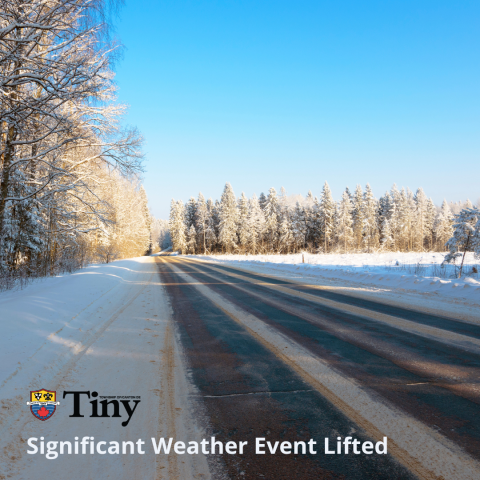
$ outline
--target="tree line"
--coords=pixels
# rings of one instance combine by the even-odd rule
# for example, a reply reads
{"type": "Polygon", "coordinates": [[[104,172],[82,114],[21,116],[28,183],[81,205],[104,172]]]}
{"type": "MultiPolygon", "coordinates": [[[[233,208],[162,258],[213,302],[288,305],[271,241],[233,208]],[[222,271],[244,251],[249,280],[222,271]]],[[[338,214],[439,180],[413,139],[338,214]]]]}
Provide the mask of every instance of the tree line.
{"type": "MultiPolygon", "coordinates": [[[[414,193],[406,188],[397,189],[396,184],[378,200],[367,183],[364,191],[360,185],[352,192],[347,188],[337,203],[333,198],[328,183],[324,184],[320,197],[314,197],[310,191],[305,199],[287,195],[283,187],[278,195],[274,188],[270,188],[268,195],[261,194],[248,199],[243,192],[238,200],[230,184],[226,183],[220,201],[206,200],[200,192],[198,199],[190,198],[186,205],[181,201],[172,200],[171,204],[169,224],[173,250],[186,254],[225,253],[260,254],[271,253],[286,254],[304,251],[315,253],[339,253],[385,251],[446,251],[445,243],[452,237],[454,218],[450,205],[445,201],[439,209],[421,188],[414,193]]],[[[471,202],[467,201],[463,207],[472,208],[471,202]]]]}
{"type": "Polygon", "coordinates": [[[119,46],[110,40],[109,29],[111,13],[116,3],[99,0],[0,0],[0,167],[0,288],[7,286],[17,279],[72,270],[92,261],[108,261],[115,257],[141,255],[148,249],[150,241],[150,220],[145,192],[141,187],[138,177],[142,170],[142,138],[135,129],[122,128],[120,122],[126,107],[117,103],[115,95],[116,88],[112,68],[119,46]]]}

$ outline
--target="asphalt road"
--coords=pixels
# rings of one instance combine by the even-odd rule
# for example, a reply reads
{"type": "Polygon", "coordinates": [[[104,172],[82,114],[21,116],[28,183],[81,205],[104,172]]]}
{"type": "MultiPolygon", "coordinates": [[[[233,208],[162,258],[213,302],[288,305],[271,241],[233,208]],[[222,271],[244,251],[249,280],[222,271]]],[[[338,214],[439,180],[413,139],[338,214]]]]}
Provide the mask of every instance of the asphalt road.
{"type": "Polygon", "coordinates": [[[228,478],[266,479],[455,479],[480,478],[480,325],[374,301],[347,295],[328,288],[289,282],[228,267],[189,260],[183,257],[164,256],[156,259],[161,281],[169,297],[177,336],[180,340],[190,380],[197,390],[207,431],[221,441],[247,441],[253,446],[259,436],[271,442],[317,440],[317,453],[258,455],[251,447],[243,455],[218,455],[208,457],[213,471],[228,478]],[[376,442],[388,436],[388,454],[324,454],[324,439],[328,436],[331,445],[349,436],[359,440],[376,442]]]}

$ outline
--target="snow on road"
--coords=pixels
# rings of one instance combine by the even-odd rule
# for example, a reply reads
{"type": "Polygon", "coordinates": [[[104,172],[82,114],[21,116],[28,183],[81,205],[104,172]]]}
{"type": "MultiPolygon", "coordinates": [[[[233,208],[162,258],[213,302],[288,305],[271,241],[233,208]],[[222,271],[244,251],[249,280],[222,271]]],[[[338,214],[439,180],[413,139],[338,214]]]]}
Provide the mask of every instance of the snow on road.
{"type": "Polygon", "coordinates": [[[76,273],[36,282],[22,290],[0,294],[0,326],[2,330],[0,349],[0,478],[37,478],[41,476],[67,478],[154,478],[162,473],[173,478],[188,478],[195,472],[209,476],[204,457],[189,456],[185,463],[177,462],[176,456],[154,455],[151,437],[170,436],[196,438],[201,434],[192,430],[189,408],[185,403],[189,391],[170,320],[170,313],[163,289],[159,284],[154,258],[142,257],[103,265],[94,265],[76,273]],[[27,438],[43,436],[46,441],[74,441],[75,437],[94,437],[95,441],[146,441],[145,455],[63,455],[51,460],[40,454],[27,455],[27,438]],[[92,408],[86,395],[82,395],[81,406],[83,418],[70,418],[73,408],[72,397],[62,398],[64,391],[97,391],[99,396],[141,396],[126,428],[121,425],[128,417],[122,405],[120,418],[90,418],[92,408]],[[45,422],[37,420],[28,410],[29,391],[42,388],[57,391],[59,405],[54,415],[45,422]]]}

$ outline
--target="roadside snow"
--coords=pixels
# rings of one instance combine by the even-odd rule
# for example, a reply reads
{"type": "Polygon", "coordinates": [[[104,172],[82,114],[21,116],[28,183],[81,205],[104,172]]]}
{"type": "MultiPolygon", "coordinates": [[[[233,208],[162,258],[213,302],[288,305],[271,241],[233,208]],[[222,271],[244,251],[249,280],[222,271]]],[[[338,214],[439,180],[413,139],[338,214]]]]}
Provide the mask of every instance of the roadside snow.
{"type": "MultiPolygon", "coordinates": [[[[480,275],[474,273],[460,279],[454,278],[455,268],[452,264],[441,268],[445,254],[436,252],[423,252],[395,253],[334,254],[304,254],[304,263],[302,263],[302,254],[286,255],[193,255],[188,257],[220,264],[236,266],[254,272],[301,278],[332,280],[337,283],[360,284],[390,290],[406,290],[417,293],[436,294],[444,298],[459,299],[480,304],[480,275]]],[[[468,253],[465,260],[466,270],[469,274],[474,266],[479,272],[479,262],[474,257],[473,253],[468,253]]]]}

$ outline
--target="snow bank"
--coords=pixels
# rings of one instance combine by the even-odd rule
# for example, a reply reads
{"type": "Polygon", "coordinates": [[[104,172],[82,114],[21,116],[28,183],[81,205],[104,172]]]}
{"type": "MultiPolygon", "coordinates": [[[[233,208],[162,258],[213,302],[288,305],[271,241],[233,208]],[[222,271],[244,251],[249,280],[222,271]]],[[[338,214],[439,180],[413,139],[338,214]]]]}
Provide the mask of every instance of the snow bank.
{"type": "Polygon", "coordinates": [[[466,255],[464,270],[469,274],[459,279],[455,277],[455,265],[441,266],[445,254],[436,252],[424,252],[392,253],[334,254],[304,254],[304,263],[302,263],[302,254],[286,255],[213,255],[209,256],[199,255],[189,257],[221,264],[235,265],[259,273],[288,274],[298,278],[320,278],[351,283],[360,283],[382,288],[409,290],[419,292],[436,293],[442,296],[466,299],[480,304],[480,277],[478,273],[472,273],[472,267],[480,271],[479,262],[472,253],[466,255]]]}
{"type": "Polygon", "coordinates": [[[108,301],[112,311],[117,305],[116,294],[120,292],[119,287],[139,284],[145,277],[145,272],[151,268],[148,263],[148,257],[141,257],[134,259],[117,261],[109,264],[93,265],[72,274],[65,274],[50,278],[38,279],[21,290],[0,292],[0,326],[2,333],[0,337],[0,388],[29,362],[35,363],[35,353],[44,346],[51,345],[51,355],[46,356],[47,362],[44,368],[49,368],[60,360],[58,356],[67,355],[80,344],[85,334],[95,326],[94,317],[98,299],[108,301]]]}

